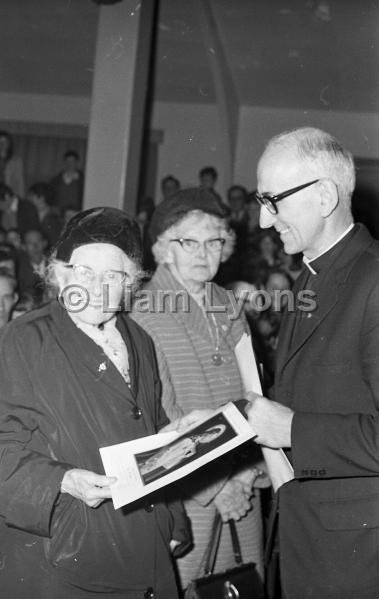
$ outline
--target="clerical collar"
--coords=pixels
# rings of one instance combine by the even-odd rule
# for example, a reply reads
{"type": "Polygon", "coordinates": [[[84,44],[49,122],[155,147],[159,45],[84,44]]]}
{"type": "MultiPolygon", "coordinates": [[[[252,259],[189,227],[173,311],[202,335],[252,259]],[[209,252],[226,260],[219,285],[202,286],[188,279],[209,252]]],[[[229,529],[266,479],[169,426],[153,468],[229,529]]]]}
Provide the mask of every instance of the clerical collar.
{"type": "Polygon", "coordinates": [[[339,237],[325,250],[315,258],[309,259],[305,256],[303,256],[303,261],[304,263],[313,275],[319,274],[321,268],[323,268],[323,264],[324,262],[323,257],[326,258],[325,262],[329,261],[328,260],[328,256],[332,249],[336,247],[343,239],[347,237],[349,233],[354,229],[355,223],[351,223],[339,237]]]}

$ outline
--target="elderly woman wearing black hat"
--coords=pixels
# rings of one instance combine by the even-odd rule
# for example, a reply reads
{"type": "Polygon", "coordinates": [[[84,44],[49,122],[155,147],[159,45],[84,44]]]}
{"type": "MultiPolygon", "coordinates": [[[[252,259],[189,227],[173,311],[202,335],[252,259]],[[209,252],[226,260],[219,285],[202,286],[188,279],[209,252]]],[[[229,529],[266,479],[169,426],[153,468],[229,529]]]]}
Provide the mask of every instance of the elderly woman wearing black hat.
{"type": "MultiPolygon", "coordinates": [[[[243,319],[233,312],[233,306],[225,290],[211,282],[223,260],[227,258],[233,244],[226,220],[227,209],[214,195],[203,189],[187,189],[178,192],[160,204],[153,215],[150,227],[153,253],[159,266],[139,299],[135,301],[132,316],[151,336],[155,343],[163,391],[162,402],[167,415],[173,420],[196,409],[213,408],[242,397],[244,392],[234,352],[235,347],[248,327],[243,319]]],[[[192,524],[194,549],[177,561],[183,588],[195,577],[205,548],[208,542],[216,509],[220,512],[224,520],[235,518],[245,559],[256,562],[262,574],[262,533],[259,491],[251,499],[252,489],[257,473],[254,461],[232,466],[228,460],[220,459],[180,482],[180,487],[185,497],[185,505],[192,524]]],[[[216,570],[234,565],[228,528],[221,539],[216,570]]]]}
{"type": "Polygon", "coordinates": [[[141,251],[137,225],[118,209],[98,208],[80,213],[70,221],[56,246],[49,272],[59,288],[59,299],[8,324],[0,335],[0,529],[1,595],[8,598],[77,599],[91,596],[129,599],[146,598],[174,599],[177,594],[170,553],[170,541],[189,542],[185,517],[180,504],[174,502],[168,507],[162,494],[150,496],[148,500],[115,511],[109,497],[113,479],[104,476],[98,448],[155,433],[167,420],[160,403],[160,385],[152,341],[140,327],[119,310],[126,284],[132,285],[138,277],[141,251]]]}

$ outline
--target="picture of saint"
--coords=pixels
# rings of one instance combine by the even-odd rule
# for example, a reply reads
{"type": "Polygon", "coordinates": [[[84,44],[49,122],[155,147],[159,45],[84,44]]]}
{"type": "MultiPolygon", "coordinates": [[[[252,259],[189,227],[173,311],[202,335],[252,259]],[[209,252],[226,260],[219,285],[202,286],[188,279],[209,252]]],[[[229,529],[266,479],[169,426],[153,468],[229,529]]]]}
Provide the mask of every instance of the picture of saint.
{"type": "Polygon", "coordinates": [[[235,434],[233,430],[222,414],[210,419],[205,423],[192,430],[186,435],[159,449],[139,454],[135,456],[143,482],[147,484],[165,475],[169,472],[180,467],[212,450],[225,442],[235,434]],[[224,420],[224,422],[212,422],[215,420],[224,420]]]}

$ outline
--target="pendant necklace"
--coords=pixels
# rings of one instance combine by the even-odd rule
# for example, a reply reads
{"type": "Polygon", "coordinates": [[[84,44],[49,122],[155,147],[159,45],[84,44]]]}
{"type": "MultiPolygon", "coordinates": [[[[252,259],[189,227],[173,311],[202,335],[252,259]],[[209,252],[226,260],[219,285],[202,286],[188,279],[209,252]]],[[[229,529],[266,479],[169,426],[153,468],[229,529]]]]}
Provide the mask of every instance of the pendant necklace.
{"type": "Polygon", "coordinates": [[[213,313],[209,313],[213,323],[216,336],[216,339],[214,339],[212,328],[209,322],[208,318],[206,319],[209,333],[212,340],[215,344],[215,350],[211,357],[213,365],[218,366],[222,365],[224,361],[220,351],[220,340],[219,331],[215,317],[213,313]]]}

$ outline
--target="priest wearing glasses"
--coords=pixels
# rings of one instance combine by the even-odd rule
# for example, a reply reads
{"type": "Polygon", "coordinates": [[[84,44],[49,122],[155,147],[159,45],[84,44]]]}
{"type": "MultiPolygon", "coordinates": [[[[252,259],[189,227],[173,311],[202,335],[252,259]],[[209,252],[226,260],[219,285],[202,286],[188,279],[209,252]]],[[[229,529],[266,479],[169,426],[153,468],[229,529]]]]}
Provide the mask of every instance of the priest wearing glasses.
{"type": "Polygon", "coordinates": [[[299,309],[286,313],[280,334],[275,377],[275,402],[256,395],[248,416],[259,443],[274,448],[288,448],[296,478],[279,489],[279,541],[282,585],[286,599],[374,599],[378,597],[379,575],[379,247],[362,224],[352,222],[351,199],[355,183],[354,161],[351,154],[330,134],[314,128],[303,128],[276,136],[268,144],[258,164],[258,201],[260,205],[260,227],[274,227],[280,236],[287,254],[304,253],[304,268],[293,289],[295,296],[303,289],[313,290],[316,308],[309,313],[299,309]]]}

